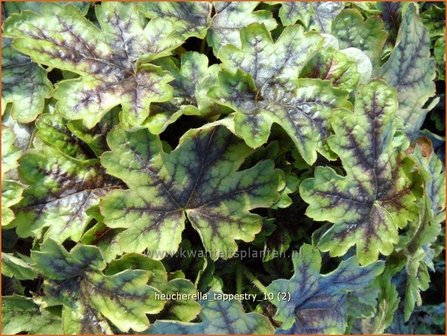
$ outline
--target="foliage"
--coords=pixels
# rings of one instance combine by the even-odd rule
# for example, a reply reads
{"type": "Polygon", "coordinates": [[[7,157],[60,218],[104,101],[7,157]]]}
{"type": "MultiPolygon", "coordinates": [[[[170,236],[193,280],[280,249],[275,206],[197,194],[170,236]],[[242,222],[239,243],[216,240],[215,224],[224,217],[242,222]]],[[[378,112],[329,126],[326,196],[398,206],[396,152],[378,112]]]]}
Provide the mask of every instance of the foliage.
{"type": "Polygon", "coordinates": [[[445,3],[332,2],[7,2],[2,3],[2,306],[2,334],[313,334],[444,333],[445,301],[439,293],[445,290],[445,174],[444,157],[445,3]]]}

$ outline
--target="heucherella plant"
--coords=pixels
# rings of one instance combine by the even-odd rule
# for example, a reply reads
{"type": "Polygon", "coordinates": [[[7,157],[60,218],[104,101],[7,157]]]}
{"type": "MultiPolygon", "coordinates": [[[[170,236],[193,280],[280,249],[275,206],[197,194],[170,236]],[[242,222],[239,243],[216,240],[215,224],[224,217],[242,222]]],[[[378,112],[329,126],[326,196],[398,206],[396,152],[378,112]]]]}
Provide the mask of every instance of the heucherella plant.
{"type": "Polygon", "coordinates": [[[198,1],[176,2],[19,2],[2,2],[2,334],[425,334],[445,334],[445,269],[445,90],[445,4],[397,2],[212,2],[198,1]]]}

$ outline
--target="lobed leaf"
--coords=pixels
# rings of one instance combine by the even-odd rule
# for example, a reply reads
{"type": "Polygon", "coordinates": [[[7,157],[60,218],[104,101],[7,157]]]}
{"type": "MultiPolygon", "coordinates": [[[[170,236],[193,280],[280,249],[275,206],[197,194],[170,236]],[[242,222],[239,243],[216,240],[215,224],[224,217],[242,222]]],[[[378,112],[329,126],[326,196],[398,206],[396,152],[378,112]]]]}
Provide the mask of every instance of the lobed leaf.
{"type": "Polygon", "coordinates": [[[125,182],[129,189],[110,192],[101,202],[101,211],[105,218],[104,223],[111,228],[122,228],[127,229],[117,235],[119,247],[126,252],[140,252],[146,249],[153,259],[161,259],[167,254],[173,255],[178,248],[186,217],[190,221],[193,227],[199,234],[206,249],[213,259],[231,257],[237,249],[236,240],[251,241],[261,228],[261,217],[252,213],[248,210],[272,205],[278,197],[279,171],[274,169],[272,161],[263,161],[248,170],[236,171],[250,152],[249,148],[242,144],[223,125],[192,130],[186,133],[181,139],[178,147],[170,153],[165,153],[158,138],[143,130],[129,134],[118,127],[108,135],[108,142],[112,151],[102,154],[101,161],[108,173],[119,178],[125,182]]]}
{"type": "Polygon", "coordinates": [[[331,25],[333,20],[344,7],[345,5],[341,2],[283,2],[279,11],[279,16],[283,25],[286,26],[294,24],[299,21],[303,24],[307,31],[309,31],[313,29],[319,32],[328,33],[331,31],[331,25]]]}
{"type": "Polygon", "coordinates": [[[14,47],[32,58],[35,62],[79,74],[79,78],[69,79],[59,82],[53,95],[58,101],[56,108],[65,117],[70,120],[81,119],[88,128],[95,126],[106,112],[118,105],[123,107],[122,122],[129,127],[141,124],[148,117],[150,103],[170,100],[172,94],[171,89],[167,84],[172,78],[155,66],[141,63],[141,61],[167,54],[181,42],[177,40],[168,46],[158,43],[150,29],[150,25],[144,26],[144,21],[135,4],[124,4],[116,2],[108,2],[95,7],[100,29],[89,21],[78,10],[71,6],[61,7],[54,5],[42,6],[41,13],[24,12],[10,16],[4,26],[5,35],[14,38],[14,47]]]}
{"type": "Polygon", "coordinates": [[[274,330],[269,321],[266,317],[256,312],[245,313],[241,303],[236,300],[224,301],[226,300],[213,299],[215,294],[220,294],[217,292],[207,292],[207,298],[201,301],[202,309],[200,316],[201,322],[197,323],[189,323],[158,320],[153,325],[147,332],[151,334],[272,334],[274,330]]]}
{"type": "Polygon", "coordinates": [[[383,21],[378,16],[371,16],[365,20],[360,12],[355,9],[345,9],[336,17],[332,24],[332,33],[338,38],[341,49],[352,47],[358,48],[367,54],[375,68],[376,67],[380,66],[380,60],[383,48],[388,35],[385,29],[383,21]]]}
{"type": "Polygon", "coordinates": [[[398,229],[403,227],[415,216],[416,206],[408,174],[412,164],[400,157],[399,149],[393,141],[396,130],[395,116],[397,107],[397,100],[395,91],[382,81],[374,80],[358,89],[356,96],[354,111],[338,110],[331,122],[335,134],[328,139],[330,147],[341,159],[346,176],[337,175],[333,169],[328,167],[316,167],[315,178],[304,180],[300,187],[300,195],[309,205],[306,214],[313,219],[321,221],[325,220],[335,224],[320,239],[319,246],[322,251],[330,251],[331,256],[340,256],[345,254],[351,246],[356,245],[358,258],[362,265],[374,262],[380,253],[388,255],[393,251],[393,245],[398,242],[398,229]]]}
{"type": "Polygon", "coordinates": [[[381,68],[381,76],[392,86],[397,88],[399,105],[397,116],[402,119],[405,131],[410,138],[414,137],[421,127],[427,113],[431,107],[427,108],[423,108],[428,99],[434,96],[435,92],[435,86],[434,82],[435,74],[435,62],[430,53],[430,37],[417,12],[417,7],[411,3],[403,14],[402,22],[399,29],[396,45],[388,60],[381,68]]]}
{"type": "Polygon", "coordinates": [[[60,317],[44,309],[40,309],[38,305],[30,298],[16,295],[11,296],[3,296],[2,301],[2,334],[19,334],[25,332],[32,334],[41,334],[45,335],[54,334],[61,334],[62,332],[60,317]]]}
{"type": "Polygon", "coordinates": [[[212,19],[211,25],[207,35],[208,44],[212,47],[218,56],[221,48],[226,45],[231,45],[240,46],[240,31],[245,27],[253,23],[260,23],[265,25],[268,30],[273,30],[277,25],[276,20],[272,18],[272,14],[268,11],[262,10],[253,11],[258,6],[258,2],[215,2],[214,5],[215,14],[212,19]]]}
{"type": "MultiPolygon", "coordinates": [[[[102,271],[106,265],[99,249],[95,246],[77,245],[69,252],[52,240],[48,238],[41,246],[41,250],[32,252],[32,257],[35,261],[38,268],[44,273],[47,278],[45,290],[53,303],[63,304],[68,309],[79,310],[86,315],[79,321],[81,333],[84,333],[92,328],[92,322],[106,318],[122,331],[127,332],[131,329],[138,331],[144,330],[149,324],[146,313],[152,314],[160,312],[164,305],[164,301],[156,300],[155,293],[159,293],[157,289],[147,285],[150,275],[148,271],[136,269],[128,269],[112,275],[105,275],[102,271]]],[[[73,315],[69,318],[73,320],[73,315]]]]}
{"type": "Polygon", "coordinates": [[[364,267],[360,267],[355,257],[342,261],[336,270],[324,275],[320,275],[321,261],[321,256],[317,248],[310,245],[304,244],[300,249],[299,253],[293,255],[294,275],[288,280],[282,279],[274,280],[268,287],[268,291],[273,294],[274,299],[270,301],[278,308],[274,318],[282,323],[281,328],[276,332],[288,334],[329,334],[333,333],[340,334],[345,332],[346,324],[346,301],[347,293],[366,287],[372,279],[383,271],[383,264],[379,262],[364,267]],[[279,299],[283,294],[290,295],[290,299],[279,299]]]}
{"type": "Polygon", "coordinates": [[[256,148],[267,142],[272,123],[279,123],[292,139],[306,162],[312,164],[316,159],[316,150],[330,157],[330,155],[324,148],[324,141],[328,134],[327,119],[332,109],[349,105],[345,92],[333,88],[328,82],[317,80],[297,79],[307,61],[312,57],[323,41],[320,35],[313,33],[307,33],[298,25],[286,27],[276,42],[272,41],[270,34],[263,25],[253,24],[241,31],[242,47],[226,46],[220,50],[224,68],[229,70],[219,73],[219,83],[209,92],[215,101],[236,111],[235,118],[235,132],[251,147],[256,148]],[[234,73],[234,69],[241,69],[234,73]]]}
{"type": "Polygon", "coordinates": [[[204,116],[210,114],[214,114],[218,112],[216,104],[211,101],[207,94],[208,89],[217,79],[218,68],[216,64],[208,67],[208,59],[205,55],[195,52],[187,52],[181,55],[181,62],[180,67],[173,58],[164,58],[157,62],[157,63],[170,72],[174,79],[170,84],[173,88],[173,94],[175,98],[170,101],[165,103],[153,104],[151,115],[144,124],[154,134],[158,134],[164,131],[166,127],[176,121],[182,115],[195,115],[204,116]]]}

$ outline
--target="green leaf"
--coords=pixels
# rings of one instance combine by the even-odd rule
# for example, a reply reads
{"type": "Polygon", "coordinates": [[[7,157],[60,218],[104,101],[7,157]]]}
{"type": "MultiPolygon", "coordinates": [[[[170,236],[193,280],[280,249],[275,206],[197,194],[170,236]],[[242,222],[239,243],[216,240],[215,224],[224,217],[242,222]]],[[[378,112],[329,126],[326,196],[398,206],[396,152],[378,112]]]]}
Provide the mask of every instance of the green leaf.
{"type": "Polygon", "coordinates": [[[359,81],[360,77],[358,70],[357,63],[346,54],[331,47],[327,47],[320,51],[307,62],[300,74],[300,78],[317,78],[330,81],[333,87],[339,88],[347,91],[351,91],[355,88],[359,81]]]}
{"type": "Polygon", "coordinates": [[[23,200],[15,206],[16,217],[12,224],[17,225],[17,232],[19,236],[24,237],[33,236],[46,238],[50,237],[61,243],[68,238],[78,241],[92,218],[87,211],[91,207],[99,204],[99,199],[110,187],[106,185],[105,177],[97,160],[79,160],[64,154],[56,148],[42,144],[41,148],[27,151],[20,159],[19,175],[22,181],[29,186],[23,191],[23,200]]]}
{"type": "Polygon", "coordinates": [[[396,129],[395,117],[397,106],[396,92],[381,80],[375,80],[357,89],[354,111],[340,110],[335,113],[331,123],[335,134],[328,139],[330,147],[341,159],[346,176],[337,175],[333,169],[328,167],[316,167],[315,178],[304,180],[300,187],[300,195],[309,205],[305,214],[318,221],[328,221],[335,224],[320,239],[319,246],[322,251],[330,251],[331,256],[340,256],[345,254],[351,246],[356,245],[358,259],[362,265],[374,262],[380,253],[388,256],[393,250],[393,245],[398,242],[398,229],[404,227],[408,221],[415,217],[415,200],[408,174],[412,164],[399,155],[399,148],[393,141],[396,129]]]}
{"type": "Polygon", "coordinates": [[[297,78],[305,63],[309,60],[322,44],[322,37],[318,34],[314,32],[310,33],[305,33],[304,29],[297,25],[286,27],[276,41],[274,42],[266,26],[258,23],[254,23],[242,29],[240,33],[240,47],[236,44],[228,45],[221,48],[219,55],[225,68],[234,73],[238,68],[251,75],[256,85],[259,89],[267,83],[276,82],[283,82],[297,78]]]}
{"type": "Polygon", "coordinates": [[[31,298],[16,295],[12,296],[2,296],[2,334],[22,334],[25,332],[31,334],[41,334],[45,335],[58,334],[62,334],[61,321],[60,317],[44,309],[40,309],[38,305],[31,298]]]}
{"type": "MultiPolygon", "coordinates": [[[[44,4],[43,2],[25,2],[9,1],[4,3],[4,9],[7,17],[14,13],[19,13],[22,11],[26,10],[30,11],[39,12],[44,4]]],[[[53,5],[57,5],[62,7],[65,6],[71,6],[75,7],[81,11],[84,15],[87,14],[90,4],[89,2],[54,2],[53,5]]]]}
{"type": "Polygon", "coordinates": [[[5,226],[11,223],[15,219],[14,211],[10,209],[13,206],[20,202],[22,198],[23,186],[19,183],[13,180],[8,180],[9,173],[17,168],[19,159],[21,155],[21,151],[15,144],[15,140],[16,138],[14,132],[8,127],[3,126],[1,134],[2,142],[1,146],[2,158],[1,172],[2,180],[2,205],[1,209],[2,215],[2,226],[5,226]]]}
{"type": "Polygon", "coordinates": [[[283,2],[279,11],[279,16],[283,25],[287,26],[295,23],[299,20],[303,24],[307,31],[309,31],[313,29],[319,32],[326,33],[330,33],[332,21],[344,7],[344,3],[340,2],[283,2]]]}
{"type": "Polygon", "coordinates": [[[146,314],[154,314],[160,312],[164,305],[164,301],[156,299],[155,294],[161,292],[147,284],[151,272],[139,269],[128,269],[112,275],[105,275],[102,271],[106,265],[99,249],[95,246],[77,245],[69,252],[49,238],[41,246],[40,251],[33,251],[31,256],[47,279],[45,283],[45,292],[54,304],[62,304],[69,309],[78,309],[86,314],[81,321],[80,331],[84,333],[92,328],[92,322],[106,318],[114,324],[119,330],[126,332],[130,330],[141,331],[147,328],[149,324],[146,314]]]}
{"type": "Polygon", "coordinates": [[[2,226],[5,226],[11,223],[15,218],[14,211],[10,208],[16,205],[22,200],[23,188],[21,184],[14,181],[2,181],[2,209],[1,207],[2,214],[2,226]]]}
{"type": "Polygon", "coordinates": [[[196,289],[193,283],[185,279],[173,279],[168,283],[166,288],[162,291],[165,295],[187,295],[186,299],[181,298],[167,301],[166,305],[159,315],[163,319],[175,320],[188,322],[196,318],[201,309],[200,304],[192,299],[193,295],[197,295],[196,289]]]}
{"type": "Polygon", "coordinates": [[[420,292],[428,289],[430,281],[429,270],[434,270],[433,262],[434,254],[432,246],[439,236],[442,229],[441,224],[445,219],[445,204],[446,200],[445,181],[445,173],[441,162],[434,153],[431,142],[424,146],[422,141],[422,145],[416,143],[415,147],[410,156],[414,161],[419,172],[422,178],[423,190],[423,196],[419,203],[419,218],[411,224],[402,240],[405,247],[404,252],[406,259],[406,263],[405,268],[407,277],[405,286],[404,315],[404,320],[408,321],[416,305],[419,306],[422,304],[422,298],[420,292]]]}
{"type": "Polygon", "coordinates": [[[114,107],[121,104],[123,110],[121,115],[123,123],[128,127],[140,125],[149,114],[150,102],[168,101],[171,97],[171,88],[167,84],[172,78],[160,69],[152,65],[141,64],[141,60],[159,57],[167,54],[181,42],[176,41],[168,47],[151,33],[149,26],[143,27],[144,21],[135,4],[124,4],[116,2],[107,2],[95,7],[100,29],[84,17],[81,12],[71,6],[61,7],[54,5],[42,6],[41,13],[25,12],[19,15],[15,14],[6,20],[4,27],[5,36],[14,37],[14,47],[32,58],[35,62],[79,74],[79,78],[64,80],[59,82],[53,95],[58,101],[56,108],[67,119],[82,119],[86,127],[91,128],[97,124],[105,113],[114,107]]]}
{"type": "Polygon", "coordinates": [[[45,99],[50,97],[52,89],[52,84],[47,78],[46,71],[33,62],[29,57],[22,54],[15,50],[11,45],[11,40],[3,38],[2,41],[2,114],[8,104],[12,104],[11,114],[13,118],[22,123],[32,122],[43,110],[45,105],[45,99]]]}
{"type": "Polygon", "coordinates": [[[30,260],[26,260],[29,258],[21,255],[15,256],[14,254],[6,253],[2,252],[1,256],[2,262],[2,275],[9,277],[13,277],[19,280],[27,280],[34,279],[38,276],[30,260]]]}
{"type": "Polygon", "coordinates": [[[150,21],[146,28],[148,36],[150,36],[151,42],[158,44],[160,49],[172,49],[177,46],[182,44],[188,37],[204,38],[207,30],[210,24],[210,18],[212,7],[211,3],[203,2],[139,2],[138,7],[150,21]]]}
{"type": "Polygon", "coordinates": [[[277,123],[286,131],[293,141],[306,162],[313,165],[317,158],[317,151],[328,157],[333,155],[327,150],[326,139],[329,134],[329,124],[328,119],[333,110],[338,107],[350,107],[346,91],[336,89],[327,81],[316,79],[290,79],[287,84],[273,83],[264,85],[260,90],[256,88],[251,77],[238,70],[234,75],[224,71],[220,73],[218,86],[211,89],[210,95],[219,103],[229,107],[236,111],[234,118],[235,131],[251,148],[256,148],[267,142],[272,124],[277,123]]]}
{"type": "Polygon", "coordinates": [[[1,136],[2,144],[1,143],[2,161],[1,170],[2,178],[4,178],[5,174],[14,169],[18,167],[18,160],[21,156],[21,152],[19,148],[15,144],[15,139],[16,137],[12,129],[8,127],[2,127],[2,132],[1,136]]]}
{"type": "Polygon", "coordinates": [[[401,118],[407,135],[411,138],[419,131],[430,108],[423,108],[428,99],[435,95],[435,86],[434,82],[435,74],[435,62],[430,53],[430,37],[419,16],[415,4],[409,4],[408,8],[403,14],[403,19],[400,27],[396,45],[388,60],[381,68],[381,76],[391,85],[397,88],[399,105],[397,116],[401,118]]]}
{"type": "Polygon", "coordinates": [[[293,255],[294,275],[288,280],[282,279],[274,280],[268,287],[268,291],[273,294],[274,300],[270,300],[277,308],[274,318],[282,323],[281,328],[277,333],[296,334],[343,334],[346,327],[346,298],[348,293],[365,287],[379,274],[383,271],[383,264],[379,262],[364,267],[360,267],[355,257],[342,261],[336,270],[324,275],[320,275],[321,263],[322,259],[318,249],[305,243],[300,249],[299,253],[293,255]]]}
{"type": "Polygon", "coordinates": [[[380,66],[380,59],[382,51],[388,35],[384,28],[384,23],[378,16],[370,16],[365,20],[360,12],[355,9],[345,9],[336,17],[332,24],[332,33],[338,38],[341,49],[352,47],[358,48],[367,54],[371,61],[374,67],[380,66]]]}
{"type": "Polygon", "coordinates": [[[208,292],[201,302],[202,310],[199,316],[202,322],[196,323],[190,323],[169,321],[157,320],[154,324],[146,333],[155,334],[273,334],[274,330],[268,319],[264,316],[255,312],[245,313],[241,303],[236,300],[225,300],[219,299],[219,295],[224,294],[217,292],[208,292]]]}
{"type": "Polygon", "coordinates": [[[374,316],[361,321],[361,331],[365,334],[381,334],[392,324],[394,315],[398,307],[400,299],[396,287],[392,282],[389,275],[386,270],[382,275],[379,276],[378,281],[380,285],[380,289],[378,299],[377,310],[374,316]]]}
{"type": "Polygon", "coordinates": [[[256,148],[266,143],[273,123],[278,123],[291,137],[305,161],[311,164],[315,162],[317,156],[316,151],[330,157],[331,156],[324,147],[324,141],[328,134],[327,118],[334,107],[349,107],[346,92],[335,89],[327,81],[303,79],[297,79],[304,65],[314,54],[324,41],[318,33],[307,33],[298,25],[286,27],[277,41],[273,42],[270,34],[263,25],[253,24],[241,31],[242,47],[228,46],[221,49],[221,56],[224,67],[229,70],[220,72],[218,85],[211,89],[210,94],[217,102],[236,111],[235,118],[235,131],[251,148],[256,148]],[[245,72],[234,71],[239,68],[245,72]]]}
{"type": "Polygon", "coordinates": [[[441,3],[438,5],[434,4],[430,4],[430,6],[428,9],[421,13],[421,19],[423,23],[428,30],[432,38],[441,37],[445,36],[445,4],[441,3]]]}
{"type": "Polygon", "coordinates": [[[207,37],[208,44],[212,47],[217,55],[221,54],[219,49],[226,45],[231,45],[240,46],[240,33],[241,29],[253,23],[260,23],[265,25],[268,30],[272,30],[277,27],[277,22],[272,16],[271,12],[264,10],[260,10],[254,11],[258,4],[258,2],[214,2],[214,8],[216,13],[213,17],[212,22],[207,37]]]}
{"type": "Polygon", "coordinates": [[[208,88],[216,82],[217,78],[218,66],[214,65],[208,68],[208,59],[205,55],[195,52],[187,52],[181,55],[181,65],[179,66],[174,58],[164,58],[156,63],[170,72],[174,79],[170,84],[173,88],[173,92],[174,98],[170,101],[165,103],[153,104],[151,110],[151,115],[144,124],[154,134],[158,134],[164,131],[166,127],[176,121],[182,115],[197,115],[204,116],[211,113],[215,113],[219,112],[215,103],[213,103],[207,95],[208,88]]]}
{"type": "Polygon", "coordinates": [[[213,259],[231,257],[237,249],[236,240],[251,241],[261,228],[261,217],[249,212],[251,209],[270,206],[278,199],[279,171],[274,169],[272,161],[263,161],[249,169],[237,171],[241,164],[250,153],[250,149],[243,144],[224,127],[211,127],[191,130],[182,137],[178,147],[170,153],[164,152],[159,139],[145,130],[129,133],[117,128],[108,135],[108,142],[112,151],[104,153],[100,159],[108,174],[118,177],[126,183],[130,190],[114,191],[105,196],[101,203],[101,211],[105,218],[104,223],[111,228],[126,228],[117,237],[120,248],[126,252],[140,252],[146,249],[151,258],[161,259],[167,254],[171,255],[175,253],[181,240],[181,235],[186,217],[190,221],[194,229],[198,231],[205,247],[213,259]]]}

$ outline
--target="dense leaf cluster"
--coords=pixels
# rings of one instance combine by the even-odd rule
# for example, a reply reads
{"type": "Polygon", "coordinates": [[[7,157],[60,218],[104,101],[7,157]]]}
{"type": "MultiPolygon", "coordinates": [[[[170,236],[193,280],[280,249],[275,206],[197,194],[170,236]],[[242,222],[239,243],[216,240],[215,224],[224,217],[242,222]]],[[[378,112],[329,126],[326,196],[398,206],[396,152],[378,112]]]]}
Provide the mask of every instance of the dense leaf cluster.
{"type": "Polygon", "coordinates": [[[335,2],[76,2],[70,3],[4,2],[2,9],[2,333],[60,334],[101,333],[215,334],[444,333],[444,238],[445,207],[444,126],[445,11],[443,3],[335,2]],[[229,293],[245,300],[222,300],[229,293]]]}

